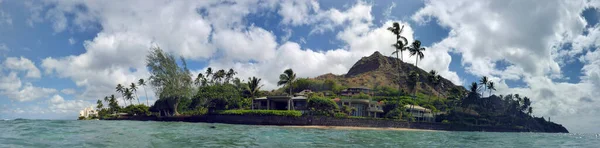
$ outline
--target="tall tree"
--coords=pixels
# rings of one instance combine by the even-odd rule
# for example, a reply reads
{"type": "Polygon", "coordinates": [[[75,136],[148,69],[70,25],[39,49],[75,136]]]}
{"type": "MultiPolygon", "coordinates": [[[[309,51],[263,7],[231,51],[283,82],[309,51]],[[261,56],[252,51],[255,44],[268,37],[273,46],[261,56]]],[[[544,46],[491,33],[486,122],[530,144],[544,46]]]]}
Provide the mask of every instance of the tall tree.
{"type": "Polygon", "coordinates": [[[222,84],[222,81],[226,74],[225,70],[221,69],[222,70],[219,70],[215,73],[213,75],[213,81],[214,81],[219,84],[222,84]]]}
{"type": "Polygon", "coordinates": [[[97,110],[101,110],[103,107],[103,105],[102,100],[97,100],[97,107],[96,105],[97,109],[97,110]]]}
{"type": "Polygon", "coordinates": [[[494,83],[495,82],[489,81],[487,85],[487,89],[489,90],[489,95],[490,97],[492,93],[492,89],[494,92],[496,89],[494,83]]]}
{"type": "Polygon", "coordinates": [[[415,66],[419,67],[418,66],[418,61],[423,59],[424,58],[424,54],[423,51],[425,51],[425,48],[421,47],[421,42],[419,40],[415,40],[412,44],[409,50],[410,50],[410,56],[414,56],[416,57],[416,61],[415,66]]]}
{"type": "Polygon", "coordinates": [[[464,109],[468,108],[474,104],[479,104],[478,102],[480,101],[479,92],[478,94],[479,88],[478,83],[475,82],[471,83],[471,84],[469,88],[469,92],[467,96],[463,99],[462,104],[463,109],[464,109]]]}
{"type": "Polygon", "coordinates": [[[134,93],[135,94],[135,98],[138,102],[138,104],[140,104],[138,95],[137,94],[137,90],[138,88],[135,83],[131,83],[130,86],[130,91],[134,93]]]}
{"type": "Polygon", "coordinates": [[[261,79],[260,78],[252,77],[248,80],[247,90],[250,94],[252,101],[252,110],[254,110],[254,103],[253,101],[260,90],[260,89],[263,85],[260,84],[261,79]]]}
{"type": "Polygon", "coordinates": [[[109,100],[108,96],[105,96],[103,100],[108,104],[110,100],[109,100]]]}
{"type": "Polygon", "coordinates": [[[124,93],[124,95],[125,99],[130,101],[130,105],[133,105],[132,99],[133,101],[133,97],[132,93],[133,94],[130,88],[125,88],[124,93]]]}
{"type": "Polygon", "coordinates": [[[120,107],[117,102],[117,100],[114,94],[109,97],[110,98],[109,103],[109,107],[111,112],[114,113],[118,111],[119,111],[120,107]]]}
{"type": "Polygon", "coordinates": [[[127,107],[126,103],[125,94],[124,96],[124,91],[125,87],[124,89],[123,85],[119,84],[116,86],[116,92],[120,93],[121,95],[122,93],[122,98],[124,102],[123,101],[125,107],[126,105],[127,107]]]}
{"type": "Polygon", "coordinates": [[[283,85],[287,85],[289,88],[289,95],[292,96],[293,96],[292,89],[292,85],[295,81],[296,79],[296,75],[293,71],[292,69],[287,69],[283,72],[284,73],[280,75],[279,80],[277,84],[278,86],[283,85]]]}
{"type": "MultiPolygon", "coordinates": [[[[401,74],[401,62],[403,62],[403,51],[407,50],[409,48],[405,46],[408,44],[408,40],[405,37],[401,36],[404,26],[400,27],[399,23],[398,22],[394,22],[391,27],[387,29],[392,32],[396,37],[395,43],[392,44],[392,46],[396,50],[391,55],[396,54],[396,58],[400,60],[401,61],[396,60],[398,77],[398,90],[402,89],[400,84],[401,78],[400,80],[401,74]]],[[[398,103],[399,105],[400,101],[398,98],[398,103]]],[[[399,94],[397,95],[402,95],[400,94],[399,94]]]]}
{"type": "Polygon", "coordinates": [[[487,89],[487,85],[489,81],[488,77],[486,76],[484,76],[480,79],[479,84],[482,85],[480,86],[485,88],[483,89],[481,95],[483,98],[483,94],[487,89]]]}
{"type": "Polygon", "coordinates": [[[395,48],[395,51],[391,55],[396,54],[397,58],[403,61],[403,56],[399,56],[399,55],[403,55],[403,51],[407,50],[409,48],[405,48],[408,43],[407,39],[405,37],[401,36],[404,26],[402,26],[400,27],[399,23],[395,22],[394,22],[392,26],[393,27],[386,28],[390,31],[396,36],[396,42],[391,46],[395,48]]]}
{"type": "Polygon", "coordinates": [[[144,79],[139,79],[138,81],[138,85],[143,87],[144,89],[145,94],[146,96],[145,97],[147,101],[147,104],[145,105],[149,106],[149,104],[147,92],[145,87],[146,85],[146,81],[145,83],[144,79]]]}
{"type": "Polygon", "coordinates": [[[193,82],[190,72],[184,59],[181,56],[181,68],[177,63],[175,58],[170,54],[163,52],[163,50],[158,47],[153,47],[147,57],[146,64],[151,74],[150,80],[150,84],[156,89],[156,93],[159,98],[155,104],[159,106],[155,108],[166,116],[173,116],[179,114],[177,110],[181,99],[185,97],[191,96],[191,86],[193,82]]]}
{"type": "MultiPolygon", "coordinates": [[[[209,78],[213,78],[210,76],[214,73],[213,72],[211,67],[208,67],[206,71],[206,76],[204,77],[209,78]]],[[[212,80],[211,82],[213,82],[212,80]]]]}
{"type": "MultiPolygon", "coordinates": [[[[429,80],[433,85],[434,90],[435,90],[437,86],[438,86],[440,81],[440,77],[437,72],[438,71],[432,70],[429,73],[428,80],[429,78],[429,80]]],[[[436,94],[436,97],[440,97],[437,94],[440,94],[439,93],[439,92],[437,93],[436,94]]],[[[435,91],[437,92],[437,90],[435,91]]]]}
{"type": "Polygon", "coordinates": [[[194,81],[194,84],[198,87],[203,86],[200,84],[202,84],[204,77],[205,76],[201,73],[199,73],[194,81]]]}
{"type": "Polygon", "coordinates": [[[229,81],[232,80],[235,74],[236,76],[237,72],[236,72],[232,69],[231,68],[226,72],[225,77],[225,82],[227,83],[231,82],[229,81]]]}

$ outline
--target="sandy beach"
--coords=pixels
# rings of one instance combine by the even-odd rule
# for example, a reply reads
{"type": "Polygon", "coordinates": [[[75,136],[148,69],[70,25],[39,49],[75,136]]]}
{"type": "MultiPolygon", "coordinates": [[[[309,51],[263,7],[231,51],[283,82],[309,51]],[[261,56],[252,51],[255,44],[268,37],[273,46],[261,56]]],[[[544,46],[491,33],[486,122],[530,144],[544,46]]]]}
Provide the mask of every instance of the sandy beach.
{"type": "Polygon", "coordinates": [[[383,130],[402,131],[440,131],[438,130],[418,129],[404,128],[386,128],[368,127],[362,127],[344,126],[284,126],[282,127],[299,128],[305,128],[324,129],[343,130],[383,130]]]}

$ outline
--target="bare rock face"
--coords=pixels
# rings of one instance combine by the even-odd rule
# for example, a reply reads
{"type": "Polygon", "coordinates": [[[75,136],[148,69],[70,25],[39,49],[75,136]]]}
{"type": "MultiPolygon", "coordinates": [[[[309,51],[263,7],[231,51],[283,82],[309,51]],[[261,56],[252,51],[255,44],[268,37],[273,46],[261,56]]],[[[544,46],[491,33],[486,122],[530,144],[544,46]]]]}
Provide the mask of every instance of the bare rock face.
{"type": "MultiPolygon", "coordinates": [[[[393,57],[384,56],[380,52],[376,51],[372,55],[362,58],[351,67],[347,74],[343,75],[339,75],[327,74],[319,76],[313,79],[325,80],[330,79],[335,80],[342,85],[351,86],[363,86],[373,88],[377,86],[388,86],[401,89],[406,91],[410,91],[411,86],[408,85],[410,71],[416,71],[419,75],[419,81],[420,83],[418,91],[425,94],[434,95],[439,95],[440,97],[447,96],[452,91],[467,91],[464,87],[455,85],[450,81],[444,78],[443,77],[437,85],[431,82],[429,73],[411,64],[403,62],[393,57]]],[[[412,58],[408,58],[407,60],[415,60],[412,58]]]]}
{"type": "Polygon", "coordinates": [[[351,77],[356,76],[360,74],[378,70],[381,69],[392,66],[389,62],[387,57],[383,56],[380,52],[377,51],[368,57],[364,57],[362,58],[354,64],[345,76],[347,77],[351,77]]]}

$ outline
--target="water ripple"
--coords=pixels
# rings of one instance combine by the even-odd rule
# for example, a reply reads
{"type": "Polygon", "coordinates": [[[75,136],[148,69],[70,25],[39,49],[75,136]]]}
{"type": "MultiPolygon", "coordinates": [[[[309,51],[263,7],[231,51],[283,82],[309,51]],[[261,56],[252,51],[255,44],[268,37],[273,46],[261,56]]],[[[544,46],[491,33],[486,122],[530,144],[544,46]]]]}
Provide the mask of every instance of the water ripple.
{"type": "Polygon", "coordinates": [[[290,127],[266,126],[238,125],[203,123],[161,122],[115,121],[79,121],[57,120],[1,120],[0,125],[0,147],[529,147],[595,147],[600,145],[600,134],[561,134],[539,133],[497,133],[475,132],[447,132],[413,131],[357,130],[323,129],[294,128],[290,127]]]}

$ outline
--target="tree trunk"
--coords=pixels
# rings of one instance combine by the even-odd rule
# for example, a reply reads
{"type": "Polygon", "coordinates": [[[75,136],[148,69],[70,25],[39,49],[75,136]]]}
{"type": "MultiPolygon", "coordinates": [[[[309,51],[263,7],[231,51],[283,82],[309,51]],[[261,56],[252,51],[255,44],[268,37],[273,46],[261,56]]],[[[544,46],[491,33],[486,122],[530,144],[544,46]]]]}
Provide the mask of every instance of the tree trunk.
{"type": "MultiPolygon", "coordinates": [[[[401,89],[400,81],[401,73],[400,75],[401,71],[401,64],[402,60],[400,58],[400,61],[396,60],[397,61],[398,77],[398,91],[402,90],[401,89]]],[[[400,99],[398,97],[397,102],[398,105],[400,103],[400,99]]],[[[399,58],[398,51],[397,53],[396,51],[397,57],[398,60],[399,58]]],[[[397,95],[400,97],[400,94],[397,95]]]]}
{"type": "Polygon", "coordinates": [[[149,104],[147,92],[145,87],[144,85],[144,90],[146,95],[147,105],[148,107],[149,105],[149,104]]]}
{"type": "Polygon", "coordinates": [[[137,92],[135,92],[136,97],[138,102],[138,104],[140,104],[139,99],[139,95],[138,97],[137,92]]]}
{"type": "Polygon", "coordinates": [[[124,102],[124,106],[125,108],[127,106],[126,101],[124,95],[122,95],[122,99],[124,100],[123,104],[124,102]]]}

